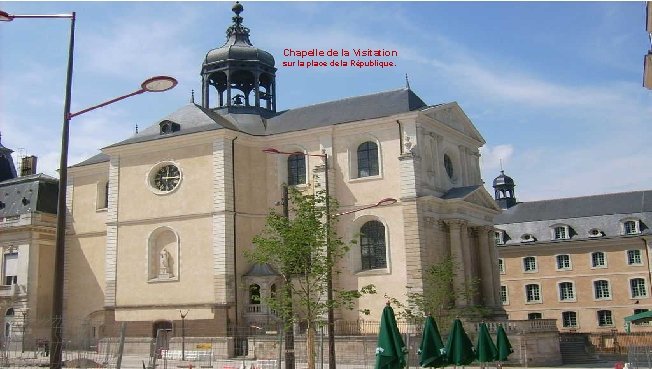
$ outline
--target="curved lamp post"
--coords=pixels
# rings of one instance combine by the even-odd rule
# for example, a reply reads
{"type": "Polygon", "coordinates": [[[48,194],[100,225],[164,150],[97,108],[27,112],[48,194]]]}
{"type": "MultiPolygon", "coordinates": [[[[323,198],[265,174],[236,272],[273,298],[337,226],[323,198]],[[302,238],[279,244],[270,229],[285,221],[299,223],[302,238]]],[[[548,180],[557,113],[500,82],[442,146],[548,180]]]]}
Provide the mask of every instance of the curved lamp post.
{"type": "MultiPolygon", "coordinates": [[[[298,151],[294,152],[286,152],[280,151],[274,148],[268,148],[261,150],[267,154],[288,155],[298,155],[320,157],[324,160],[325,170],[325,191],[326,223],[326,249],[327,269],[326,273],[327,285],[327,323],[328,345],[328,369],[336,369],[335,338],[335,328],[333,302],[332,258],[332,252],[330,244],[330,220],[332,216],[338,216],[353,213],[361,210],[394,204],[398,201],[392,198],[388,198],[381,200],[375,204],[365,206],[344,212],[331,215],[330,210],[329,178],[328,173],[328,154],[311,154],[298,151]]],[[[287,205],[287,197],[284,200],[287,205]]],[[[284,196],[288,195],[285,191],[284,196]]]]}
{"type": "Polygon", "coordinates": [[[134,92],[102,103],[75,113],[70,113],[72,83],[74,38],[76,13],[44,15],[14,15],[0,10],[0,21],[8,22],[21,18],[64,18],[71,19],[65,97],[62,130],[60,163],[59,170],[60,174],[59,179],[55,251],[53,287],[52,318],[52,325],[50,341],[51,348],[49,365],[51,369],[62,369],[62,351],[63,347],[62,332],[63,298],[66,212],[66,197],[69,136],[69,123],[71,118],[129,97],[146,92],[159,92],[166,91],[176,86],[177,82],[173,77],[159,76],[151,78],[143,82],[140,89],[134,92]]]}

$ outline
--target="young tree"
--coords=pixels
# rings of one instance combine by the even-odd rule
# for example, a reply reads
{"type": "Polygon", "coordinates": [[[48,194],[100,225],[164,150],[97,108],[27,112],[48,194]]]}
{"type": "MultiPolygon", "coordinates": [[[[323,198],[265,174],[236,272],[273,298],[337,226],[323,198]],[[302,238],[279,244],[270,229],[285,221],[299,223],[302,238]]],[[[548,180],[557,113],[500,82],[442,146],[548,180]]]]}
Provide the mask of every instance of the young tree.
{"type": "MultiPolygon", "coordinates": [[[[308,369],[315,369],[315,345],[316,329],[323,324],[328,309],[327,292],[327,279],[329,270],[335,274],[335,265],[349,248],[335,232],[337,218],[333,216],[337,207],[336,201],[329,199],[330,209],[325,209],[326,197],[324,191],[318,191],[313,195],[305,195],[291,187],[288,196],[291,207],[287,214],[281,214],[272,209],[267,217],[266,228],[252,240],[256,248],[246,254],[250,261],[257,263],[268,263],[282,275],[284,282],[280,292],[275,299],[266,299],[265,303],[276,312],[285,323],[287,329],[292,329],[293,325],[298,319],[306,323],[306,338],[308,362],[308,369]],[[328,247],[331,258],[326,258],[328,247]]],[[[341,306],[351,306],[354,299],[360,296],[359,291],[334,291],[332,304],[334,308],[341,306]]]]}
{"type": "Polygon", "coordinates": [[[402,303],[398,299],[386,296],[400,309],[398,315],[407,320],[420,323],[427,314],[432,315],[437,321],[440,328],[445,331],[456,316],[470,316],[481,317],[487,315],[487,309],[480,305],[469,304],[463,307],[455,307],[455,300],[461,297],[470,303],[478,292],[479,278],[467,282],[462,290],[455,290],[453,281],[460,267],[452,258],[448,257],[437,263],[430,266],[424,270],[423,291],[419,292],[412,291],[409,287],[406,296],[406,302],[402,303]]]}

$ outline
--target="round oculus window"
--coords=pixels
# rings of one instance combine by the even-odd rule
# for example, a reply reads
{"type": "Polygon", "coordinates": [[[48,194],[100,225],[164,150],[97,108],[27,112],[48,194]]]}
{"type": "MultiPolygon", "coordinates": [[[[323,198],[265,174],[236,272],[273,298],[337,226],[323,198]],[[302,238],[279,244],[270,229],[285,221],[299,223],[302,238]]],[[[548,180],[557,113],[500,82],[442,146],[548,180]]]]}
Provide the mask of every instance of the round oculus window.
{"type": "Polygon", "coordinates": [[[453,166],[452,162],[450,158],[447,154],[444,154],[444,167],[449,178],[452,179],[453,179],[454,173],[453,166]]]}
{"type": "Polygon", "coordinates": [[[175,189],[179,184],[181,180],[181,173],[178,167],[172,164],[167,164],[160,167],[154,174],[152,178],[151,185],[157,190],[163,192],[169,192],[175,189]]]}

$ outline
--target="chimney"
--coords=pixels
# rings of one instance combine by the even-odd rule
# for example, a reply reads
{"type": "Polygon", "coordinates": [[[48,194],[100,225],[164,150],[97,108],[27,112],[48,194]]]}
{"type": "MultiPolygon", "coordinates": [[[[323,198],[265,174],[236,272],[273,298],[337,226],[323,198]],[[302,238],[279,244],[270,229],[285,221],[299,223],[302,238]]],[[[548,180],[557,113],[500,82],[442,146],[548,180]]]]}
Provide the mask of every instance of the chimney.
{"type": "Polygon", "coordinates": [[[26,156],[22,158],[21,163],[21,167],[20,176],[26,176],[36,174],[37,158],[36,156],[32,155],[30,156],[26,156]]]}

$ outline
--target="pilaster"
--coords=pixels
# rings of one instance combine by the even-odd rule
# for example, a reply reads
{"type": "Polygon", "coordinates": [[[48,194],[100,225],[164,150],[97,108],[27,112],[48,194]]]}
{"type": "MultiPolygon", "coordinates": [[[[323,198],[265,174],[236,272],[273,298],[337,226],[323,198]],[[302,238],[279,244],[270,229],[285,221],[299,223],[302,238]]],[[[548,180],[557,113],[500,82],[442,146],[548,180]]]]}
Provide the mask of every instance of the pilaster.
{"type": "Polygon", "coordinates": [[[109,179],[107,215],[107,228],[105,258],[105,300],[104,304],[107,308],[115,306],[116,300],[117,257],[118,219],[118,199],[119,179],[120,161],[119,156],[113,156],[110,158],[109,175],[109,179]]]}
{"type": "Polygon", "coordinates": [[[213,285],[215,302],[219,304],[229,304],[235,302],[235,293],[234,242],[234,196],[233,169],[232,160],[233,156],[232,143],[228,138],[218,138],[213,143],[213,205],[212,228],[213,270],[213,285]]]}
{"type": "Polygon", "coordinates": [[[480,264],[480,275],[481,285],[480,291],[482,294],[483,304],[486,306],[496,306],[495,293],[497,287],[495,284],[495,276],[498,270],[494,270],[493,256],[491,250],[493,245],[489,243],[488,235],[492,228],[487,226],[475,227],[478,233],[479,251],[480,260],[483,260],[480,264]]]}

